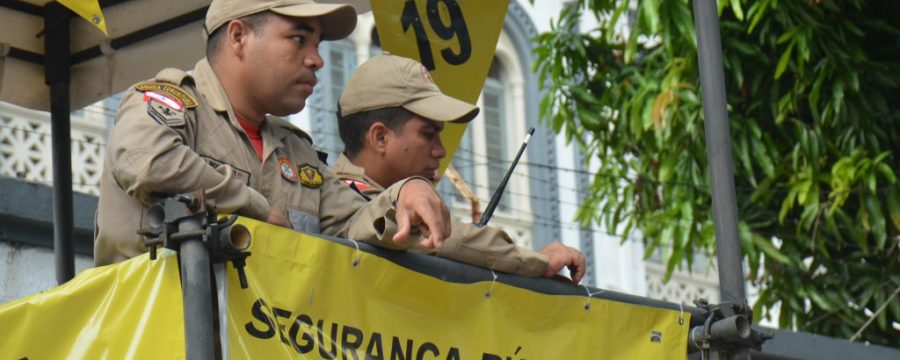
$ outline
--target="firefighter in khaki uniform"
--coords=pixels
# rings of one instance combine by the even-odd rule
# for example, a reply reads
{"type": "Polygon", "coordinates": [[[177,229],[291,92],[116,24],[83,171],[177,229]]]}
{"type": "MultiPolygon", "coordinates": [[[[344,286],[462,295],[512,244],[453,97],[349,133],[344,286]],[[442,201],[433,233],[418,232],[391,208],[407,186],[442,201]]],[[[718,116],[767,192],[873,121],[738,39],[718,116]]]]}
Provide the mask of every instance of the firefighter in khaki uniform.
{"type": "Polygon", "coordinates": [[[368,203],[344,185],[320,162],[308,136],[280,117],[301,111],[316,82],[315,72],[324,65],[318,51],[319,41],[346,38],[357,24],[355,10],[349,5],[318,4],[311,0],[213,0],[206,15],[207,57],[196,64],[192,75],[176,69],[163,70],[152,80],[140,83],[126,91],[109,140],[102,177],[95,243],[95,263],[101,265],[121,261],[147,251],[137,230],[147,226],[146,211],[157,197],[203,189],[219,209],[301,230],[335,235],[391,248],[407,248],[417,242],[419,246],[439,247],[450,231],[448,211],[427,179],[407,178],[368,203]],[[421,237],[412,231],[413,226],[421,230],[421,237]]]}
{"type": "MultiPolygon", "coordinates": [[[[420,176],[436,180],[439,161],[446,155],[439,136],[445,122],[465,123],[471,121],[479,111],[477,107],[443,94],[433,82],[426,68],[414,60],[392,55],[381,55],[372,58],[358,68],[346,85],[340,99],[339,131],[346,148],[331,169],[345,183],[365,197],[375,200],[384,193],[386,186],[392,186],[407,176],[420,176]]],[[[440,249],[418,249],[444,257],[492,269],[529,276],[556,277],[557,272],[564,267],[569,267],[573,283],[578,283],[585,273],[585,259],[581,253],[558,242],[553,243],[536,252],[515,245],[504,231],[488,226],[480,228],[465,223],[453,222],[451,235],[440,249]]]]}

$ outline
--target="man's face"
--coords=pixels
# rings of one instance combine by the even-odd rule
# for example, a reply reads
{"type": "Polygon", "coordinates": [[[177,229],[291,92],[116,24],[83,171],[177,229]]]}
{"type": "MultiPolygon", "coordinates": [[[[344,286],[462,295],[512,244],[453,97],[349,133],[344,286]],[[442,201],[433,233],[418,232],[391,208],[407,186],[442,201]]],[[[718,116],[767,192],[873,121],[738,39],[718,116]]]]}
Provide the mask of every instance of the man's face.
{"type": "Polygon", "coordinates": [[[258,32],[248,37],[247,51],[244,61],[249,74],[245,82],[255,107],[275,116],[286,116],[300,111],[305,105],[306,100],[310,97],[317,81],[315,71],[321,68],[324,63],[318,51],[322,26],[318,18],[292,18],[279,15],[270,17],[258,32]]]}
{"type": "Polygon", "coordinates": [[[386,160],[392,174],[396,177],[395,182],[408,177],[417,175],[436,181],[439,162],[447,154],[441,140],[440,134],[444,127],[443,123],[424,119],[418,116],[414,116],[405,123],[399,131],[388,131],[386,147],[386,160]]]}

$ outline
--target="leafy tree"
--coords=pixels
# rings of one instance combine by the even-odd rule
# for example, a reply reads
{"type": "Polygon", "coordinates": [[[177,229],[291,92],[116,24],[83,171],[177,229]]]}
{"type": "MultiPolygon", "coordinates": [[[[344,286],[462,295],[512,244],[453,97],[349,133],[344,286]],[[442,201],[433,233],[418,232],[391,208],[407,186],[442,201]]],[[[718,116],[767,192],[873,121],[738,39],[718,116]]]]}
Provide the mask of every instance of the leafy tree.
{"type": "MultiPolygon", "coordinates": [[[[900,322],[900,189],[897,178],[900,159],[900,3],[892,0],[719,0],[719,10],[742,251],[750,269],[748,279],[761,287],[760,299],[754,306],[755,318],[769,317],[774,306],[780,305],[779,325],[849,339],[862,328],[862,340],[897,347],[900,335],[890,324],[900,322]]],[[[535,69],[546,92],[540,106],[542,118],[601,164],[578,216],[582,222],[596,221],[624,234],[640,230],[649,254],[662,248],[667,255],[667,279],[675,267],[692,263],[697,252],[713,255],[715,244],[698,68],[697,47],[691,4],[686,0],[580,0],[563,10],[549,32],[539,35],[535,69]],[[578,32],[579,17],[594,16],[599,27],[578,32]]]]}

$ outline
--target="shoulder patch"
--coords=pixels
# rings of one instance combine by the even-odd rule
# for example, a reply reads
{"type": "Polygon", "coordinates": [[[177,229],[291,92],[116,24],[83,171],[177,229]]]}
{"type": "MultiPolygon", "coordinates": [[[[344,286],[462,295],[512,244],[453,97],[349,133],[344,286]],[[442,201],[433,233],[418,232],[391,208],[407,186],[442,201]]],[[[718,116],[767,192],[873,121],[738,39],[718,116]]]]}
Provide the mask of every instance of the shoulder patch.
{"type": "Polygon", "coordinates": [[[363,182],[350,179],[341,179],[346,184],[355,192],[367,201],[371,201],[371,198],[365,193],[372,188],[368,184],[363,182]]]}
{"type": "Polygon", "coordinates": [[[342,179],[343,182],[348,185],[352,187],[354,187],[360,191],[366,191],[370,189],[371,185],[363,181],[351,179],[342,179]]]}
{"type": "Polygon", "coordinates": [[[148,106],[147,112],[153,119],[162,125],[173,127],[181,127],[185,125],[185,113],[181,104],[177,103],[175,99],[170,98],[155,92],[149,91],[145,93],[143,100],[148,106]]]}
{"type": "Polygon", "coordinates": [[[153,92],[157,94],[164,95],[170,98],[177,100],[181,106],[188,109],[197,107],[199,102],[189,93],[180,87],[172,84],[160,82],[143,82],[135,85],[135,89],[144,93],[153,92]]]}

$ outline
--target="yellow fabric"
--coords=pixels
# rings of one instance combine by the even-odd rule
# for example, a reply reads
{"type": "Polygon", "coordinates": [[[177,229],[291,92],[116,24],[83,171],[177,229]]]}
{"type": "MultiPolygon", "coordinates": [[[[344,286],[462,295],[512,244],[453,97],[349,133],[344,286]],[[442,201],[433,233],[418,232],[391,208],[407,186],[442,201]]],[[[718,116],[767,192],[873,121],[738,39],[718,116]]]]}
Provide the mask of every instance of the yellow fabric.
{"type": "Polygon", "coordinates": [[[58,0],[58,2],[71,10],[98,28],[106,35],[108,35],[105,19],[103,15],[99,4],[99,0],[58,0]]]}
{"type": "MultiPolygon", "coordinates": [[[[391,0],[370,0],[383,49],[393,54],[419,60],[426,63],[421,57],[419,43],[423,40],[430,44],[430,52],[435,66],[430,72],[435,82],[443,93],[471,104],[476,104],[493,58],[508,5],[509,0],[475,1],[451,0],[433,3],[441,20],[441,24],[431,23],[432,16],[428,16],[428,0],[403,1],[391,0]],[[417,15],[427,39],[417,39],[416,32],[417,25],[404,20],[404,15],[413,15],[413,9],[417,15]],[[442,29],[451,35],[446,39],[436,34],[435,29],[442,29]],[[463,43],[469,44],[470,56],[453,56],[464,54],[463,43]],[[460,63],[452,63],[447,59],[466,58],[460,63]],[[467,40],[461,33],[468,33],[467,40]]],[[[439,172],[443,173],[453,156],[466,129],[466,124],[447,123],[441,134],[441,139],[448,155],[441,161],[439,172]]]]}
{"type": "MultiPolygon", "coordinates": [[[[232,359],[328,358],[547,359],[685,359],[689,319],[679,326],[677,311],[656,309],[579,296],[550,296],[491,281],[465,284],[447,282],[396,265],[383,258],[311,236],[242,217],[239,221],[250,229],[253,239],[252,254],[247,260],[248,289],[240,289],[235,269],[228,265],[226,318],[219,322],[227,328],[227,351],[232,359]]],[[[177,260],[173,251],[161,250],[159,259],[152,262],[146,254],[118,264],[86,270],[65,285],[0,306],[0,354],[7,358],[52,359],[146,359],[185,358],[184,320],[177,260]]]]}
{"type": "Polygon", "coordinates": [[[484,359],[682,359],[686,357],[688,322],[678,325],[679,312],[577,296],[550,296],[490,281],[467,284],[451,283],[398,266],[383,258],[311,236],[272,226],[250,219],[240,219],[253,235],[252,254],[247,260],[248,289],[240,289],[235,270],[228,266],[228,351],[233,359],[339,358],[350,359],[375,358],[484,359]]]}
{"type": "Polygon", "coordinates": [[[151,261],[148,255],[140,256],[119,264],[86,270],[62,286],[0,306],[0,353],[5,359],[184,359],[185,353],[183,309],[177,258],[174,252],[161,251],[157,260],[151,261]]]}

